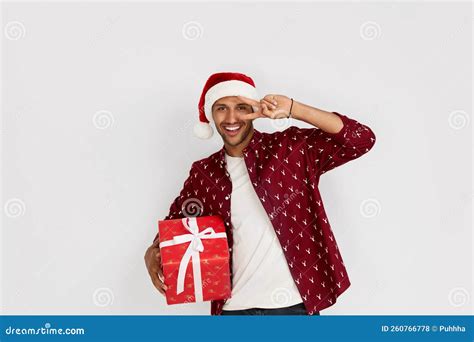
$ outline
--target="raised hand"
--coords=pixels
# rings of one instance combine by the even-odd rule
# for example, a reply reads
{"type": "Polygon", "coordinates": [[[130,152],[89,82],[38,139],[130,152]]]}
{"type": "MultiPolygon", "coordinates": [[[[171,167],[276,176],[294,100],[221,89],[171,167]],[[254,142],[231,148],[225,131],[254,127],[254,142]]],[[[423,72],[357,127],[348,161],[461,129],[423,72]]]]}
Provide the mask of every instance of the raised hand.
{"type": "Polygon", "coordinates": [[[291,104],[291,99],[283,95],[269,94],[263,98],[259,101],[254,100],[243,96],[238,96],[240,100],[252,106],[256,112],[242,115],[242,119],[249,120],[263,117],[273,119],[288,118],[291,104]]]}

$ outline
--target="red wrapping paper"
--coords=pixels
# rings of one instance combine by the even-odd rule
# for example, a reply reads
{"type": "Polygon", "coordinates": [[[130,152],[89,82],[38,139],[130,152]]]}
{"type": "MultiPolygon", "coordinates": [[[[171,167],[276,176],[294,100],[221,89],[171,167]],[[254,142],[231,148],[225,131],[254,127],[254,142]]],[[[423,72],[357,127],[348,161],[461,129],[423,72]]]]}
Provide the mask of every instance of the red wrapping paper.
{"type": "MultiPolygon", "coordinates": [[[[195,272],[192,258],[187,262],[185,267],[183,292],[177,294],[179,268],[186,251],[193,242],[189,241],[174,245],[160,246],[164,280],[168,288],[166,292],[166,300],[168,305],[174,304],[216,300],[231,297],[231,287],[229,261],[230,256],[224,223],[220,216],[204,216],[183,218],[188,226],[194,226],[202,234],[206,228],[211,227],[215,233],[219,233],[225,237],[207,238],[200,238],[203,250],[199,252],[199,260],[201,279],[202,299],[196,291],[194,276],[195,272]]],[[[187,229],[182,219],[158,221],[160,245],[167,244],[177,236],[188,234],[184,239],[193,237],[192,233],[187,229]]]]}

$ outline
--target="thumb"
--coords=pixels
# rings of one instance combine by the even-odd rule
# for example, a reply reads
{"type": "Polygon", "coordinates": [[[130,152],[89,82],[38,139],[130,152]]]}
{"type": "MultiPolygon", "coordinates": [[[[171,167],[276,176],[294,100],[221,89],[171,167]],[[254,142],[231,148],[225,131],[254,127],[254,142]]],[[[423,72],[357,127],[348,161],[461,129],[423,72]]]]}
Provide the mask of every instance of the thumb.
{"type": "Polygon", "coordinates": [[[253,112],[256,113],[260,111],[261,111],[261,106],[253,105],[252,106],[253,112]]]}

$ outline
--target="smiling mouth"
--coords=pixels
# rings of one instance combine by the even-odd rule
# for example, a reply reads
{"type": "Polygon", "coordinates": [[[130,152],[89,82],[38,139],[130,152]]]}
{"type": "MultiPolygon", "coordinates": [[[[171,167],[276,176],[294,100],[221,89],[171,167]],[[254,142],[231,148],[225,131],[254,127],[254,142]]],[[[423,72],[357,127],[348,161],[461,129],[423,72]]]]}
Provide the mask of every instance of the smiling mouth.
{"type": "Polygon", "coordinates": [[[238,134],[241,130],[243,126],[242,124],[236,124],[238,125],[233,125],[223,126],[223,128],[227,135],[233,136],[238,134]]]}

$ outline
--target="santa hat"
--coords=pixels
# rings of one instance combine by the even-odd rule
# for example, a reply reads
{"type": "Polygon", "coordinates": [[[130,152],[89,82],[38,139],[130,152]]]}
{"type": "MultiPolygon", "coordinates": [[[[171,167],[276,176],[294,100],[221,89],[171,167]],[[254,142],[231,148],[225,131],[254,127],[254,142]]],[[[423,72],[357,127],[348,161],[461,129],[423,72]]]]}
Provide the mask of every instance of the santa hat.
{"type": "Polygon", "coordinates": [[[194,134],[201,139],[209,139],[213,134],[213,129],[210,124],[212,121],[212,105],[220,98],[228,96],[242,96],[259,101],[259,99],[254,82],[250,77],[240,73],[226,72],[219,73],[215,73],[209,77],[203,89],[198,106],[199,112],[199,122],[194,125],[194,134]]]}

